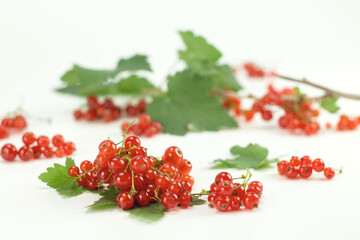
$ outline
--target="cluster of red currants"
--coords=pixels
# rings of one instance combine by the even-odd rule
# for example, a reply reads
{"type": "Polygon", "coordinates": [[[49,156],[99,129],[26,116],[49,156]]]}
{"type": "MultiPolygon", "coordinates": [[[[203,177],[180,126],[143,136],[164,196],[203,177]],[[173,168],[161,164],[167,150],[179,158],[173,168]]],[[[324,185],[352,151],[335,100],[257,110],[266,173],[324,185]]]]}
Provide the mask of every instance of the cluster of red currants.
{"type": "MultiPolygon", "coordinates": [[[[241,99],[238,97],[225,97],[222,103],[222,106],[229,111],[232,111],[235,116],[239,116],[242,114],[241,105],[241,99]]],[[[230,94],[234,92],[231,90],[230,90],[225,91],[230,94]]]]}
{"type": "Polygon", "coordinates": [[[21,115],[17,115],[14,117],[7,117],[2,119],[0,126],[0,140],[9,136],[11,130],[16,130],[20,131],[26,128],[27,126],[27,122],[25,118],[21,115]]]}
{"type": "Polygon", "coordinates": [[[162,126],[159,122],[155,121],[152,121],[152,117],[147,114],[141,114],[138,123],[137,123],[130,125],[132,123],[128,122],[124,122],[121,126],[122,131],[125,132],[128,128],[128,132],[134,134],[138,136],[142,136],[143,135],[147,137],[151,137],[161,132],[162,130],[162,126]]]}
{"type": "Polygon", "coordinates": [[[107,98],[101,103],[96,96],[88,96],[87,99],[87,109],[86,111],[82,111],[78,109],[74,111],[74,116],[76,120],[84,119],[87,121],[92,121],[96,120],[101,119],[106,122],[110,122],[119,118],[121,114],[121,109],[115,105],[112,99],[108,98],[107,98]]]}
{"type": "Polygon", "coordinates": [[[6,144],[2,147],[1,151],[1,155],[3,159],[10,162],[15,160],[16,156],[19,155],[19,158],[23,161],[28,161],[32,159],[36,159],[40,158],[42,154],[47,158],[52,158],[54,155],[58,157],[68,156],[72,154],[75,150],[75,146],[73,142],[65,142],[63,135],[55,135],[51,141],[54,147],[50,146],[50,139],[46,136],[42,135],[36,138],[33,132],[27,132],[22,135],[22,140],[25,145],[18,150],[13,144],[6,144]],[[35,143],[37,145],[32,145],[35,143]]]}
{"type": "Polygon", "coordinates": [[[118,147],[112,140],[104,140],[99,146],[99,154],[94,162],[84,161],[80,164],[80,169],[76,166],[71,166],[68,173],[72,177],[76,178],[79,185],[90,189],[94,189],[105,184],[112,185],[122,191],[117,197],[117,204],[123,209],[129,209],[133,207],[135,200],[139,205],[143,206],[155,201],[161,202],[164,207],[169,208],[176,208],[179,204],[183,207],[187,207],[192,203],[191,192],[194,183],[194,179],[189,175],[192,168],[191,162],[183,158],[183,154],[179,148],[175,147],[168,147],[161,159],[155,158],[147,155],[147,149],[141,146],[140,138],[133,136],[128,136],[122,142],[122,146],[118,147]]]}
{"type": "Polygon", "coordinates": [[[240,210],[241,206],[244,206],[245,208],[250,210],[258,207],[259,202],[263,189],[263,185],[258,181],[253,181],[248,184],[247,183],[250,177],[246,178],[245,179],[243,184],[237,183],[233,183],[233,179],[231,175],[227,172],[219,172],[215,178],[215,181],[211,184],[210,189],[210,193],[208,197],[209,206],[215,206],[217,210],[223,212],[240,210]]]}
{"type": "Polygon", "coordinates": [[[349,116],[345,115],[341,115],[339,120],[337,124],[337,130],[341,131],[348,130],[355,130],[360,124],[360,117],[358,117],[351,119],[349,116]]]}
{"type": "Polygon", "coordinates": [[[248,77],[253,78],[262,78],[266,76],[267,76],[267,74],[262,68],[258,66],[253,63],[249,62],[247,62],[243,64],[243,67],[246,72],[248,76],[248,77]]]}
{"type": "MultiPolygon", "coordinates": [[[[296,178],[298,175],[302,178],[309,178],[312,174],[313,171],[318,172],[323,172],[325,177],[329,180],[333,178],[335,174],[335,170],[334,169],[329,167],[325,168],[325,165],[322,159],[318,158],[317,158],[313,160],[308,156],[304,156],[300,159],[299,157],[295,156],[293,156],[290,160],[289,162],[284,160],[279,162],[277,167],[280,175],[284,175],[289,178],[292,179],[296,178]]],[[[339,172],[343,171],[340,168],[339,172]]]]}

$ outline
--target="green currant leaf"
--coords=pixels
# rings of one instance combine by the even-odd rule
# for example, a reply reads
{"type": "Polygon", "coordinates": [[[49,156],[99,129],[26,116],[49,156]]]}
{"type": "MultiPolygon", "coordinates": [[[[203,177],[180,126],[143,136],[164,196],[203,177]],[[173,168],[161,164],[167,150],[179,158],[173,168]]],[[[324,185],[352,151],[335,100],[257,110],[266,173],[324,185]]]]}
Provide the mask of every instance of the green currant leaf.
{"type": "Polygon", "coordinates": [[[338,98],[334,97],[330,98],[323,99],[323,100],[319,102],[319,105],[324,109],[331,113],[336,113],[340,108],[337,104],[337,102],[338,98]]]}
{"type": "Polygon", "coordinates": [[[202,199],[198,196],[192,196],[192,201],[191,206],[200,205],[206,204],[208,202],[202,199]]]}
{"type": "Polygon", "coordinates": [[[135,75],[132,75],[128,77],[123,79],[117,83],[117,92],[120,92],[126,94],[141,94],[142,91],[148,90],[155,89],[155,86],[146,79],[135,75]]]}
{"type": "Polygon", "coordinates": [[[220,66],[216,66],[215,68],[217,72],[212,76],[217,82],[218,87],[222,89],[230,89],[236,91],[240,90],[242,89],[241,85],[237,82],[237,80],[234,75],[233,71],[229,65],[218,65],[220,66]]]}
{"type": "Polygon", "coordinates": [[[147,56],[143,55],[136,55],[127,59],[120,59],[119,63],[118,61],[117,71],[136,71],[141,70],[148,71],[152,71],[150,65],[147,60],[147,56]]]}
{"type": "Polygon", "coordinates": [[[42,173],[39,177],[40,180],[46,183],[49,187],[53,188],[61,194],[61,195],[69,197],[76,196],[84,192],[84,191],[83,187],[79,186],[76,181],[76,179],[69,176],[68,171],[69,168],[74,165],[74,160],[71,158],[67,157],[66,160],[65,166],[56,163],[55,162],[54,167],[49,167],[46,172],[42,173]]]}
{"type": "Polygon", "coordinates": [[[242,170],[243,169],[252,168],[256,169],[268,167],[271,163],[275,163],[279,161],[279,159],[274,159],[270,160],[266,157],[268,157],[268,149],[265,148],[257,144],[250,144],[245,147],[237,146],[239,145],[233,146],[230,150],[231,154],[235,156],[235,158],[229,159],[218,159],[213,162],[214,166],[211,168],[217,169],[234,168],[242,170]]]}
{"type": "Polygon", "coordinates": [[[114,186],[109,186],[109,187],[101,192],[100,191],[101,198],[93,203],[92,205],[86,206],[88,207],[90,211],[96,211],[108,209],[113,208],[119,207],[116,201],[116,199],[121,190],[116,189],[114,186]]]}
{"type": "Polygon", "coordinates": [[[214,86],[214,79],[195,74],[189,70],[184,70],[186,71],[176,73],[175,75],[168,78],[168,95],[155,98],[147,107],[147,112],[153,119],[162,123],[165,132],[178,135],[185,135],[189,130],[200,131],[216,131],[222,128],[233,128],[237,127],[237,123],[221,105],[221,99],[211,95],[212,86],[214,86]]]}
{"type": "Polygon", "coordinates": [[[164,213],[168,210],[160,203],[156,202],[157,203],[151,203],[145,206],[141,206],[133,208],[127,211],[130,215],[131,217],[141,221],[143,222],[150,223],[155,222],[159,220],[164,217],[164,213]]]}

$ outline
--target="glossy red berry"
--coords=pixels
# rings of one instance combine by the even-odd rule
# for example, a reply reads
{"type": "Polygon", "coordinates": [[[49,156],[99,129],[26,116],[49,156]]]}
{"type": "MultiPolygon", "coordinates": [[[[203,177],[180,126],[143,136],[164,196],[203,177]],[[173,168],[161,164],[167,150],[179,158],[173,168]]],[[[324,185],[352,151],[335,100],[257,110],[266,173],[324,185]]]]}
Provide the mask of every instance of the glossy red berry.
{"type": "Polygon", "coordinates": [[[195,181],[193,177],[189,175],[185,175],[184,177],[184,175],[178,180],[183,180],[187,181],[193,186],[195,181]]]}
{"type": "Polygon", "coordinates": [[[24,161],[28,161],[33,158],[33,151],[30,147],[26,146],[24,146],[19,149],[19,155],[20,159],[24,161]]]}
{"type": "Polygon", "coordinates": [[[234,190],[232,194],[234,196],[238,196],[242,199],[244,198],[246,191],[244,186],[243,186],[239,183],[234,183],[234,190]]]}
{"type": "Polygon", "coordinates": [[[286,168],[285,174],[288,178],[292,179],[296,178],[296,177],[298,174],[298,170],[293,166],[289,164],[288,164],[286,168]]]}
{"type": "Polygon", "coordinates": [[[175,166],[177,166],[183,159],[183,154],[181,150],[177,147],[173,146],[166,149],[162,158],[162,160],[175,166]]]}
{"type": "Polygon", "coordinates": [[[156,185],[162,189],[166,189],[170,183],[170,178],[169,178],[166,176],[161,174],[157,176],[155,180],[156,185]]]}
{"type": "Polygon", "coordinates": [[[160,171],[163,173],[167,174],[172,180],[178,180],[179,176],[180,175],[178,170],[174,165],[168,163],[164,164],[164,165],[160,167],[160,171]]]}
{"type": "Polygon", "coordinates": [[[111,159],[101,154],[98,154],[98,156],[96,158],[97,165],[101,168],[104,168],[108,166],[108,161],[111,159]]]}
{"type": "Polygon", "coordinates": [[[316,159],[312,162],[312,166],[313,170],[317,172],[321,172],[325,169],[325,165],[322,159],[318,158],[316,159]]]}
{"type": "Polygon", "coordinates": [[[91,162],[87,160],[86,160],[82,162],[81,161],[80,168],[82,172],[87,172],[93,169],[93,165],[92,162],[91,162]]]}
{"type": "Polygon", "coordinates": [[[108,182],[110,181],[111,173],[108,168],[102,168],[98,170],[97,175],[98,179],[102,182],[108,182]]]}
{"type": "Polygon", "coordinates": [[[328,180],[329,178],[329,180],[333,178],[335,174],[335,172],[332,168],[328,167],[324,169],[324,175],[328,180]]]}
{"type": "Polygon", "coordinates": [[[179,205],[179,201],[178,197],[175,193],[167,192],[163,194],[161,198],[161,202],[164,207],[169,209],[177,207],[178,203],[179,205]]]}
{"type": "Polygon", "coordinates": [[[39,146],[43,147],[47,147],[50,143],[50,139],[46,136],[42,135],[43,136],[40,136],[37,138],[37,142],[39,146]]]}
{"type": "Polygon", "coordinates": [[[18,152],[15,146],[11,144],[5,144],[1,149],[1,155],[4,160],[9,162],[14,161],[18,152]]]}
{"type": "Polygon", "coordinates": [[[109,140],[103,140],[105,141],[101,142],[98,148],[99,152],[99,154],[103,155],[106,158],[110,158],[114,157],[117,152],[117,148],[115,143],[113,141],[109,140]]]}
{"type": "Polygon", "coordinates": [[[304,156],[301,158],[302,164],[307,165],[311,165],[312,163],[312,159],[308,156],[304,156]]]}
{"type": "Polygon", "coordinates": [[[55,151],[55,155],[58,157],[63,157],[65,154],[64,150],[62,146],[58,147],[55,151]]]}
{"type": "Polygon", "coordinates": [[[269,110],[265,110],[261,112],[262,119],[265,119],[263,120],[268,121],[272,119],[273,117],[273,115],[271,111],[269,110]]]}
{"type": "Polygon", "coordinates": [[[151,124],[152,120],[150,116],[151,115],[146,114],[142,114],[141,116],[140,114],[139,120],[139,124],[141,127],[141,128],[145,129],[149,127],[151,124]]]}
{"type": "Polygon", "coordinates": [[[312,166],[310,165],[302,165],[299,170],[299,175],[303,178],[307,178],[311,176],[312,174],[312,166]]]}
{"type": "Polygon", "coordinates": [[[259,203],[259,196],[257,194],[253,193],[246,193],[243,200],[243,205],[244,203],[245,208],[250,210],[254,208],[257,208],[259,203]]]}
{"type": "Polygon", "coordinates": [[[75,110],[73,113],[74,116],[76,120],[79,120],[83,118],[84,117],[84,113],[80,110],[75,110]]]}
{"type": "Polygon", "coordinates": [[[76,166],[71,166],[68,171],[68,174],[72,177],[77,177],[80,173],[80,171],[78,167],[76,166]]]}
{"type": "Polygon", "coordinates": [[[218,185],[222,183],[223,181],[227,181],[232,182],[232,176],[227,172],[220,172],[220,174],[219,172],[215,178],[215,183],[218,185]]]}
{"type": "Polygon", "coordinates": [[[214,193],[210,193],[208,196],[208,199],[207,199],[210,204],[214,205],[215,200],[219,197],[220,197],[220,194],[216,192],[212,192],[214,193]]]}
{"type": "Polygon", "coordinates": [[[295,156],[293,156],[290,161],[290,163],[289,161],[290,165],[297,167],[299,167],[302,163],[302,162],[299,157],[295,156]]]}
{"type": "Polygon", "coordinates": [[[113,178],[112,184],[117,187],[123,190],[126,189],[130,188],[130,187],[132,183],[131,176],[129,173],[123,172],[121,172],[114,175],[113,178]]]}
{"type": "Polygon", "coordinates": [[[125,192],[121,192],[117,197],[117,202],[120,207],[125,210],[132,208],[134,204],[134,198],[129,194],[131,193],[125,192]]]}
{"type": "Polygon", "coordinates": [[[140,146],[135,149],[131,151],[131,157],[141,156],[146,157],[147,157],[147,149],[141,146],[140,146]]]}
{"type": "Polygon", "coordinates": [[[239,210],[242,204],[241,199],[239,196],[231,196],[230,199],[230,206],[231,210],[239,210]]]}
{"type": "Polygon", "coordinates": [[[142,206],[148,205],[150,201],[150,197],[147,193],[146,190],[142,190],[138,192],[135,196],[136,199],[138,204],[142,206]]]}
{"type": "Polygon", "coordinates": [[[146,189],[146,181],[144,177],[143,178],[142,174],[135,174],[134,177],[134,186],[137,191],[146,189]]]}
{"type": "Polygon", "coordinates": [[[69,156],[70,155],[74,152],[76,148],[75,149],[75,144],[72,142],[65,142],[63,146],[65,154],[65,155],[69,156]]]}
{"type": "Polygon", "coordinates": [[[40,146],[35,146],[31,147],[33,151],[33,158],[36,159],[40,158],[41,154],[42,154],[42,150],[40,146]]]}
{"type": "Polygon", "coordinates": [[[278,173],[281,175],[285,174],[288,163],[287,161],[283,160],[284,161],[280,161],[277,165],[278,173]]]}
{"type": "Polygon", "coordinates": [[[218,192],[223,195],[227,195],[225,196],[232,194],[234,190],[234,186],[232,182],[227,180],[224,181],[219,184],[221,185],[218,185],[218,192]]]}
{"type": "Polygon", "coordinates": [[[181,180],[180,182],[183,189],[187,192],[191,192],[192,190],[192,186],[190,182],[185,180],[181,180]]]}
{"type": "Polygon", "coordinates": [[[145,176],[148,182],[155,183],[155,180],[158,175],[158,174],[155,170],[151,169],[148,169],[146,173],[145,172],[145,176]]]}
{"type": "Polygon", "coordinates": [[[217,210],[223,212],[225,212],[229,210],[230,205],[230,201],[229,197],[225,196],[219,196],[214,202],[214,204],[217,210]]]}
{"type": "Polygon", "coordinates": [[[134,147],[139,147],[141,144],[141,142],[139,138],[135,136],[131,136],[127,137],[124,141],[124,145],[125,149],[131,149],[129,148],[136,146],[134,147]]]}
{"type": "Polygon", "coordinates": [[[254,187],[254,186],[259,188],[262,193],[263,189],[263,186],[261,182],[257,181],[253,181],[248,184],[248,188],[254,187]]]}
{"type": "Polygon", "coordinates": [[[261,189],[257,186],[253,185],[253,186],[248,187],[246,191],[246,193],[252,193],[256,194],[260,197],[261,197],[262,193],[261,189]]]}
{"type": "Polygon", "coordinates": [[[84,187],[87,186],[88,182],[84,177],[82,177],[76,180],[79,185],[84,187]]]}
{"type": "Polygon", "coordinates": [[[52,158],[54,155],[55,154],[53,149],[50,147],[45,147],[44,151],[43,152],[43,153],[46,159],[47,158],[52,158]]]}
{"type": "Polygon", "coordinates": [[[133,171],[133,172],[138,174],[142,174],[146,173],[149,168],[149,165],[145,157],[139,155],[135,157],[131,160],[130,166],[133,171]]]}
{"type": "Polygon", "coordinates": [[[180,182],[176,181],[173,181],[169,183],[167,187],[167,189],[168,191],[173,193],[177,195],[178,197],[182,192],[182,186],[180,182]]]}
{"type": "Polygon", "coordinates": [[[22,139],[23,143],[28,146],[32,144],[36,141],[36,137],[35,137],[34,133],[31,132],[27,132],[23,134],[22,139]]]}
{"type": "Polygon", "coordinates": [[[180,173],[180,174],[185,175],[191,174],[190,173],[192,169],[192,165],[190,161],[186,159],[183,159],[179,164],[178,166],[177,166],[180,173]]]}
{"type": "Polygon", "coordinates": [[[187,192],[183,192],[180,196],[179,198],[179,202],[182,207],[185,208],[191,205],[192,201],[192,199],[191,194],[187,192]]]}
{"type": "Polygon", "coordinates": [[[108,166],[109,170],[113,173],[116,173],[125,171],[127,165],[125,161],[121,158],[117,156],[115,157],[114,157],[108,161],[108,166]]]}
{"type": "Polygon", "coordinates": [[[64,143],[64,137],[62,135],[58,134],[59,135],[55,135],[52,139],[52,142],[55,147],[58,147],[63,145],[64,143]]]}

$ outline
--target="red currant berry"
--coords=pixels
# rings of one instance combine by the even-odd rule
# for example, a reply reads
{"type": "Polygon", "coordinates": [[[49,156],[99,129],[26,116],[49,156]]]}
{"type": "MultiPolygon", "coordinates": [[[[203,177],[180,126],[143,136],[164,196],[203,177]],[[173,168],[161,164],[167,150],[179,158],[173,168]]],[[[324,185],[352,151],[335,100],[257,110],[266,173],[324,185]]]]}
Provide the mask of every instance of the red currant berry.
{"type": "Polygon", "coordinates": [[[126,111],[129,116],[133,117],[137,115],[138,115],[138,109],[136,107],[132,106],[130,106],[130,105],[126,107],[126,111]]]}
{"type": "Polygon", "coordinates": [[[98,178],[101,182],[108,182],[110,181],[111,173],[108,168],[102,168],[100,169],[99,169],[97,174],[98,178]]]}
{"type": "Polygon", "coordinates": [[[25,119],[22,115],[19,115],[15,117],[12,124],[12,127],[18,130],[22,130],[22,129],[26,128],[27,124],[27,123],[25,119]]]}
{"type": "Polygon", "coordinates": [[[96,180],[90,180],[87,185],[88,189],[92,190],[96,188],[98,184],[98,181],[96,180]]]}
{"type": "Polygon", "coordinates": [[[0,126],[0,139],[8,137],[9,133],[9,128],[8,128],[4,126],[0,126]]]}
{"type": "Polygon", "coordinates": [[[96,158],[97,164],[100,168],[104,168],[108,166],[108,161],[111,159],[101,154],[99,154],[96,158]]]}
{"type": "Polygon", "coordinates": [[[169,209],[177,207],[177,206],[179,202],[178,196],[176,194],[169,192],[167,192],[163,194],[161,198],[161,202],[164,207],[169,209]]]}
{"type": "Polygon", "coordinates": [[[146,114],[142,114],[141,116],[140,114],[139,120],[139,124],[141,128],[145,129],[149,127],[151,123],[152,119],[151,119],[150,115],[146,114]]]}
{"type": "Polygon", "coordinates": [[[25,132],[27,133],[24,133],[22,137],[22,142],[23,140],[24,144],[28,146],[32,144],[36,141],[36,137],[35,137],[34,133],[30,132],[25,132]]]}
{"type": "Polygon", "coordinates": [[[232,196],[230,199],[230,206],[231,210],[239,210],[242,204],[241,199],[239,196],[232,196]]]}
{"type": "Polygon", "coordinates": [[[229,210],[230,205],[230,201],[228,197],[226,196],[221,196],[217,198],[214,202],[214,204],[217,210],[223,212],[225,212],[229,210]]]}
{"type": "Polygon", "coordinates": [[[109,170],[113,173],[124,172],[126,168],[127,165],[125,161],[121,158],[117,156],[115,157],[114,157],[108,161],[108,166],[109,170]]]}
{"type": "Polygon", "coordinates": [[[88,181],[83,177],[80,178],[76,180],[77,182],[80,186],[84,187],[88,185],[88,181]]]}
{"type": "Polygon", "coordinates": [[[245,208],[250,210],[254,208],[257,208],[259,203],[259,196],[257,194],[253,193],[246,193],[243,200],[243,205],[244,203],[245,208]]]}
{"type": "Polygon", "coordinates": [[[247,188],[246,193],[252,193],[257,194],[260,198],[262,193],[262,192],[260,188],[257,186],[251,186],[247,188]]]}
{"type": "Polygon", "coordinates": [[[285,174],[287,165],[288,165],[288,162],[284,160],[280,161],[277,165],[277,168],[280,175],[281,175],[285,174]]]}
{"type": "Polygon", "coordinates": [[[75,149],[75,144],[72,142],[68,142],[64,143],[64,146],[63,146],[65,154],[68,156],[69,156],[74,152],[76,148],[75,149]]]}
{"type": "Polygon", "coordinates": [[[302,164],[308,165],[311,165],[312,163],[312,159],[308,156],[304,156],[301,158],[302,164]]]}
{"type": "Polygon", "coordinates": [[[152,157],[147,156],[146,158],[148,162],[149,166],[149,167],[154,166],[155,166],[156,162],[156,159],[152,157]]]}
{"type": "Polygon", "coordinates": [[[322,172],[324,170],[325,166],[325,165],[322,159],[319,158],[315,159],[312,163],[312,167],[314,171],[318,172],[322,172]]]}
{"type": "Polygon", "coordinates": [[[216,182],[212,183],[210,187],[210,191],[213,193],[214,192],[218,192],[218,185],[217,185],[214,183],[216,182]]]}
{"type": "Polygon", "coordinates": [[[114,175],[113,178],[112,184],[117,187],[123,190],[126,189],[130,188],[132,183],[131,175],[129,173],[123,172],[121,172],[114,175]]]}
{"type": "Polygon", "coordinates": [[[170,178],[164,175],[158,175],[155,180],[156,185],[162,189],[166,189],[167,187],[170,183],[170,178]]]}
{"type": "Polygon", "coordinates": [[[289,162],[291,166],[299,167],[302,163],[302,161],[298,158],[300,157],[294,156],[293,156],[290,161],[291,162],[289,162]]]}
{"type": "Polygon", "coordinates": [[[111,158],[114,157],[117,152],[117,148],[115,143],[113,141],[109,140],[104,140],[104,141],[100,143],[99,148],[98,146],[99,154],[100,154],[107,158],[111,158]]]}
{"type": "Polygon", "coordinates": [[[178,180],[183,180],[187,181],[193,186],[195,181],[193,177],[189,175],[185,175],[184,177],[184,175],[178,180]]]}
{"type": "Polygon", "coordinates": [[[55,135],[52,139],[52,142],[55,147],[58,147],[63,145],[64,143],[64,137],[62,135],[58,134],[59,135],[55,135]]]}
{"type": "Polygon", "coordinates": [[[164,154],[162,158],[162,160],[175,166],[177,166],[183,159],[183,154],[181,150],[177,147],[173,146],[166,149],[164,154]]]}
{"type": "Polygon", "coordinates": [[[212,203],[211,207],[214,203],[215,201],[219,196],[220,198],[220,194],[215,192],[211,193],[208,195],[208,201],[211,205],[212,203]]]}
{"type": "Polygon", "coordinates": [[[34,146],[32,147],[31,147],[33,151],[33,155],[34,159],[36,159],[40,158],[41,154],[42,154],[42,150],[40,146],[34,146]]]}
{"type": "Polygon", "coordinates": [[[245,187],[243,186],[239,183],[235,183],[234,186],[234,190],[232,194],[234,196],[238,196],[242,199],[244,198],[246,191],[245,192],[245,187]]]}
{"type": "Polygon", "coordinates": [[[139,205],[143,206],[148,205],[150,201],[150,197],[147,193],[146,190],[142,190],[138,192],[135,196],[136,199],[139,205]]]}
{"type": "Polygon", "coordinates": [[[55,151],[55,155],[58,157],[63,157],[65,154],[64,150],[62,146],[58,147],[55,151]]]}
{"type": "Polygon", "coordinates": [[[234,190],[234,186],[233,183],[227,180],[224,181],[220,184],[218,188],[218,192],[223,195],[227,195],[225,196],[232,194],[234,190]]]}
{"type": "Polygon", "coordinates": [[[28,161],[33,158],[33,151],[30,147],[26,146],[24,146],[19,149],[19,155],[20,159],[24,161],[28,161]]]}
{"type": "Polygon", "coordinates": [[[183,159],[179,164],[178,166],[177,166],[180,173],[180,174],[185,175],[191,174],[190,173],[192,169],[192,165],[190,161],[186,159],[183,159]]]}
{"type": "Polygon", "coordinates": [[[187,192],[191,192],[192,188],[192,186],[190,182],[185,180],[181,180],[180,182],[182,186],[183,189],[187,192]]]}
{"type": "Polygon", "coordinates": [[[182,192],[182,186],[180,182],[176,181],[173,181],[169,183],[167,187],[167,190],[170,192],[175,193],[178,197],[182,192]]]}
{"type": "Polygon", "coordinates": [[[40,136],[39,136],[37,140],[38,145],[42,147],[47,147],[50,143],[50,139],[46,136],[42,136],[44,135],[40,136]]]}
{"type": "Polygon", "coordinates": [[[155,197],[155,192],[157,187],[156,185],[148,184],[145,190],[149,197],[151,198],[155,197]]]}
{"type": "Polygon", "coordinates": [[[307,178],[311,176],[312,174],[312,166],[310,165],[302,165],[299,170],[299,175],[303,178],[307,178]]]}
{"type": "Polygon", "coordinates": [[[83,118],[84,117],[84,113],[80,110],[75,110],[73,113],[74,116],[76,120],[79,120],[83,118]]]}
{"type": "Polygon", "coordinates": [[[152,169],[148,169],[146,173],[145,172],[145,176],[148,182],[156,183],[155,182],[155,180],[158,175],[156,171],[152,169]]]}
{"type": "Polygon", "coordinates": [[[135,174],[134,177],[134,186],[137,191],[146,189],[146,181],[142,175],[143,174],[135,174]]]}
{"type": "Polygon", "coordinates": [[[227,181],[232,182],[232,176],[227,172],[220,172],[220,174],[219,172],[215,178],[215,183],[218,185],[220,185],[223,181],[227,181]]]}
{"type": "Polygon", "coordinates": [[[185,208],[189,207],[190,206],[192,202],[192,198],[190,193],[186,192],[184,192],[180,195],[179,200],[179,202],[182,207],[185,208]]]}
{"type": "Polygon", "coordinates": [[[5,144],[1,149],[1,155],[4,160],[9,162],[14,161],[17,154],[18,153],[16,147],[14,145],[10,144],[5,144]]]}
{"type": "Polygon", "coordinates": [[[298,170],[293,166],[289,164],[288,164],[286,168],[285,174],[288,178],[292,179],[296,178],[296,177],[298,174],[298,170]]]}
{"type": "Polygon", "coordinates": [[[147,152],[146,148],[145,148],[141,146],[139,147],[138,147],[135,149],[131,151],[131,157],[141,156],[146,157],[147,157],[147,152]]]}
{"type": "Polygon", "coordinates": [[[93,169],[93,165],[92,162],[91,162],[87,160],[86,160],[82,162],[81,161],[80,168],[82,172],[87,172],[93,169]]]}
{"type": "Polygon", "coordinates": [[[68,170],[68,172],[69,176],[73,177],[77,177],[80,173],[80,171],[78,167],[76,166],[71,166],[68,170]]]}
{"type": "Polygon", "coordinates": [[[124,142],[124,146],[126,150],[131,148],[132,147],[140,147],[141,143],[140,139],[138,137],[134,136],[130,136],[126,138],[124,142]]]}
{"type": "Polygon", "coordinates": [[[128,131],[129,133],[130,131],[130,127],[129,130],[128,127],[129,127],[130,123],[128,122],[124,122],[121,126],[122,133],[123,131],[124,133],[128,128],[128,131]]]}
{"type": "Polygon", "coordinates": [[[273,115],[271,111],[269,110],[265,110],[261,112],[262,119],[266,121],[268,121],[272,119],[273,117],[273,115]]]}
{"type": "Polygon", "coordinates": [[[43,152],[43,153],[46,159],[47,158],[52,158],[54,156],[54,152],[52,148],[50,147],[45,147],[44,151],[43,152]]]}
{"type": "Polygon", "coordinates": [[[324,169],[324,176],[329,180],[333,178],[335,174],[335,172],[332,168],[328,167],[324,169]]]}
{"type": "Polygon", "coordinates": [[[123,192],[117,196],[117,202],[120,207],[125,210],[132,208],[134,204],[134,198],[129,194],[131,193],[123,192]]]}
{"type": "Polygon", "coordinates": [[[135,157],[131,160],[130,166],[133,172],[137,174],[142,174],[146,173],[149,167],[148,163],[145,157],[139,155],[135,157]]]}
{"type": "Polygon", "coordinates": [[[178,170],[174,165],[167,163],[163,165],[160,169],[161,172],[166,174],[173,180],[178,180],[179,176],[180,175],[178,170]]]}

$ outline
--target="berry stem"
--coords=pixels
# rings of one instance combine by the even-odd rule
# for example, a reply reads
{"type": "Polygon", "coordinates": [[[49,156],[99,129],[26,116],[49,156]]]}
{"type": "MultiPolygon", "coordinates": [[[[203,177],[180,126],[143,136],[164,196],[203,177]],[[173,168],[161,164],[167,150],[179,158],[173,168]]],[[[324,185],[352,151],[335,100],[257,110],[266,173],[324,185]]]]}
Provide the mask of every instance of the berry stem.
{"type": "Polygon", "coordinates": [[[190,195],[197,196],[201,196],[208,195],[211,193],[193,193],[190,195]]]}
{"type": "Polygon", "coordinates": [[[342,165],[339,169],[333,168],[333,170],[337,171],[341,174],[343,170],[343,169],[342,165]]]}

